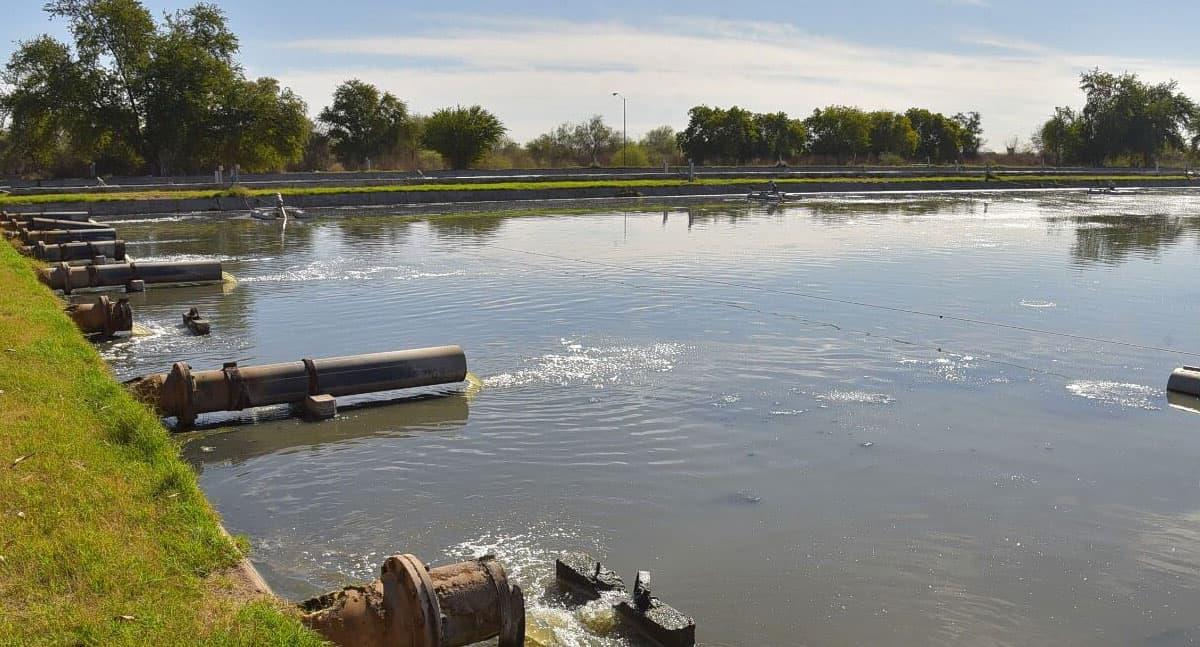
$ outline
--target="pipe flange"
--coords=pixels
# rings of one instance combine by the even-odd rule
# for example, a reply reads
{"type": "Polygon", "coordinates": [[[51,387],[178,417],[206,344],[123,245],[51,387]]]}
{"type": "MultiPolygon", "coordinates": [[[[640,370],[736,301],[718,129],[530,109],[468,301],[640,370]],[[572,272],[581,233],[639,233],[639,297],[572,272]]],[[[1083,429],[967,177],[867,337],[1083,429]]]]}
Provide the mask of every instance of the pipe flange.
{"type": "Polygon", "coordinates": [[[305,358],[301,362],[304,364],[308,380],[308,395],[313,396],[320,395],[319,375],[314,360],[309,358],[305,358]]]}
{"type": "Polygon", "coordinates": [[[487,572],[496,592],[500,621],[500,630],[498,638],[498,647],[522,647],[525,643],[525,618],[523,593],[519,586],[509,584],[503,567],[491,554],[479,559],[478,563],[487,572]]]}
{"type": "Polygon", "coordinates": [[[384,607],[388,615],[388,636],[391,644],[406,645],[413,647],[441,647],[443,643],[443,622],[440,606],[432,581],[424,564],[413,554],[390,556],[383,565],[381,579],[384,591],[384,607]]]}
{"type": "Polygon", "coordinates": [[[62,277],[62,288],[64,295],[70,295],[72,290],[70,269],[70,265],[66,261],[60,262],[55,266],[62,277]]]}
{"type": "Polygon", "coordinates": [[[197,416],[194,405],[195,380],[187,363],[183,362],[177,362],[173,366],[164,383],[160,393],[159,408],[162,413],[176,416],[180,428],[190,428],[194,423],[197,416]]]}

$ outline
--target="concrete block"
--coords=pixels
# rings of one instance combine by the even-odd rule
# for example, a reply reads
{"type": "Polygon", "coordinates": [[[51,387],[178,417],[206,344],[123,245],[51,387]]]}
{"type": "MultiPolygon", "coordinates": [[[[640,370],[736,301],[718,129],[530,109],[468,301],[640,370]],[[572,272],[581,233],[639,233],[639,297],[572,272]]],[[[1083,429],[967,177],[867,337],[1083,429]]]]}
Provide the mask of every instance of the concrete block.
{"type": "Polygon", "coordinates": [[[335,417],[337,413],[336,399],[332,395],[323,394],[319,395],[311,395],[305,398],[303,402],[303,408],[306,415],[315,420],[323,420],[335,417]]]}

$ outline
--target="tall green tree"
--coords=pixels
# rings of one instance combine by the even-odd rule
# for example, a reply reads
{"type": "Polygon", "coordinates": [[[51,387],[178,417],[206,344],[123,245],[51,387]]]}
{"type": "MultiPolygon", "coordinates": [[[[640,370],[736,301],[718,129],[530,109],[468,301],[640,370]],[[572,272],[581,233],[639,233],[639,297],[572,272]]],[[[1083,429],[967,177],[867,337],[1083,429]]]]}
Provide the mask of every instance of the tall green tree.
{"type": "Polygon", "coordinates": [[[161,173],[208,171],[216,164],[240,165],[249,170],[267,170],[299,157],[296,141],[308,136],[304,104],[273,81],[247,81],[236,59],[238,42],[219,7],[203,3],[167,15],[160,26],[138,0],[53,0],[45,6],[49,15],[68,22],[72,46],[46,36],[21,43],[3,72],[9,91],[0,98],[0,109],[19,116],[20,127],[14,126],[12,153],[28,161],[27,172],[51,171],[49,157],[64,155],[96,163],[102,172],[147,171],[161,173]]]}
{"type": "Polygon", "coordinates": [[[956,122],[942,114],[921,108],[910,108],[905,114],[917,135],[917,144],[915,152],[917,158],[930,163],[944,163],[958,160],[961,150],[960,127],[956,122]]]}
{"type": "Polygon", "coordinates": [[[877,158],[886,154],[893,155],[907,159],[911,157],[916,149],[917,143],[917,134],[907,116],[889,111],[877,111],[869,114],[869,152],[877,158]]]}
{"type": "Polygon", "coordinates": [[[1083,141],[1082,124],[1075,111],[1068,107],[1057,107],[1053,116],[1043,124],[1036,134],[1035,142],[1039,147],[1043,155],[1052,155],[1056,166],[1079,161],[1084,150],[1083,141]]]}
{"type": "Polygon", "coordinates": [[[468,168],[480,160],[505,134],[506,129],[497,117],[480,106],[475,105],[468,107],[442,108],[425,119],[422,141],[424,146],[440,154],[450,168],[458,170],[468,168]]]}
{"type": "Polygon", "coordinates": [[[805,122],[809,132],[809,149],[811,153],[836,158],[839,163],[866,155],[870,149],[870,130],[871,122],[868,114],[857,108],[845,106],[830,106],[824,109],[816,109],[805,122]]]}
{"type": "Polygon", "coordinates": [[[982,134],[983,130],[980,113],[975,111],[963,113],[957,113],[951,118],[958,127],[958,136],[959,156],[964,159],[975,159],[978,155],[983,143],[982,134]]]}
{"type": "Polygon", "coordinates": [[[764,159],[773,159],[779,165],[783,165],[803,151],[808,138],[808,129],[803,121],[790,118],[784,111],[774,113],[754,115],[757,143],[755,156],[764,159]]]}
{"type": "Polygon", "coordinates": [[[375,86],[357,79],[352,79],[341,84],[335,91],[332,104],[321,111],[319,119],[327,128],[327,133],[332,142],[332,150],[342,164],[349,168],[362,168],[370,158],[378,159],[414,147],[416,130],[414,121],[409,115],[406,104],[388,92],[382,92],[375,86]]]}

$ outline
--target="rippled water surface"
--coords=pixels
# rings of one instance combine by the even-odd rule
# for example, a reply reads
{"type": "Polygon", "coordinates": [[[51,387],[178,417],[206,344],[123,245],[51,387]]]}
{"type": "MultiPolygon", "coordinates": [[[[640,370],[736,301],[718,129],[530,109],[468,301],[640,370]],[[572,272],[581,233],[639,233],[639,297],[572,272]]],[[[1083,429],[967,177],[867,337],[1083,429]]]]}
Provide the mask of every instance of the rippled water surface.
{"type": "Polygon", "coordinates": [[[820,199],[772,210],[736,202],[680,208],[415,217],[373,214],[329,216],[289,224],[206,218],[117,224],[137,259],[220,258],[238,286],[152,290],[133,299],[136,317],[151,333],[103,349],[122,378],[165,370],[176,360],[201,368],[460,343],[483,387],[449,386],[399,404],[344,410],[337,420],[308,424],[259,410],[189,442],[185,450],[230,529],[251,537],[256,561],[278,592],[296,599],[372,576],[385,555],[404,550],[434,563],[494,551],[529,591],[531,632],[541,644],[622,645],[602,607],[567,612],[543,597],[558,550],[590,550],[625,577],[651,568],[658,596],[697,619],[700,642],[712,645],[1174,645],[1200,638],[1200,417],[1169,407],[1162,389],[1171,370],[1200,354],[1200,194],[1154,192],[1116,197],[1061,193],[820,199]],[[213,322],[210,338],[188,337],[180,313],[194,304],[213,322]]]}

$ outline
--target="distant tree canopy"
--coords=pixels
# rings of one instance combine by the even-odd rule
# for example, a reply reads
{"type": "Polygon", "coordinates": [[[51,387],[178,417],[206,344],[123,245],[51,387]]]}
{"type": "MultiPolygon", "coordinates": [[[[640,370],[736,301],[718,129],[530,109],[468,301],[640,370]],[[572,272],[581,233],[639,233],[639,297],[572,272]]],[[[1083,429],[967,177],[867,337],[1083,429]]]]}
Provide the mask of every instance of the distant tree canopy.
{"type": "Polygon", "coordinates": [[[1044,155],[1053,156],[1057,164],[1089,164],[1097,166],[1126,162],[1130,165],[1153,166],[1162,154],[1172,151],[1195,151],[1200,141],[1200,109],[1191,99],[1179,92],[1175,81],[1153,84],[1142,82],[1137,75],[1128,73],[1116,75],[1095,69],[1080,75],[1080,87],[1085,96],[1085,105],[1079,112],[1067,107],[1056,108],[1053,116],[1038,129],[1034,138],[1044,155]]]}
{"type": "Polygon", "coordinates": [[[497,117],[476,104],[470,107],[443,108],[435,112],[424,121],[423,127],[422,142],[426,148],[435,151],[442,156],[448,166],[453,169],[465,169],[481,160],[501,139],[506,129],[497,117]]]}
{"type": "Polygon", "coordinates": [[[208,171],[223,163],[254,171],[278,169],[302,156],[310,127],[303,100],[271,79],[248,80],[236,60],[238,40],[228,29],[223,12],[214,5],[202,3],[169,15],[159,25],[139,0],[54,0],[45,6],[50,16],[67,20],[74,43],[67,44],[45,35],[20,43],[0,76],[9,89],[0,96],[0,109],[11,121],[3,151],[5,165],[22,173],[83,172],[93,162],[101,173],[165,173],[208,171]]]}
{"type": "Polygon", "coordinates": [[[335,91],[332,104],[321,111],[319,119],[326,127],[332,151],[344,168],[363,168],[372,158],[376,166],[385,166],[396,157],[412,150],[416,143],[416,122],[409,116],[406,104],[388,92],[382,92],[373,85],[356,79],[343,82],[335,91]]]}
{"type": "Polygon", "coordinates": [[[982,144],[981,118],[977,112],[963,113],[950,117],[915,107],[902,114],[889,111],[867,112],[855,107],[836,105],[817,109],[804,120],[791,119],[786,113],[755,114],[736,107],[727,109],[699,106],[690,109],[688,128],[677,136],[677,142],[686,157],[698,163],[722,162],[740,164],[753,160],[784,163],[805,154],[829,159],[840,163],[891,158],[945,163],[976,157],[982,144]]]}

